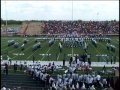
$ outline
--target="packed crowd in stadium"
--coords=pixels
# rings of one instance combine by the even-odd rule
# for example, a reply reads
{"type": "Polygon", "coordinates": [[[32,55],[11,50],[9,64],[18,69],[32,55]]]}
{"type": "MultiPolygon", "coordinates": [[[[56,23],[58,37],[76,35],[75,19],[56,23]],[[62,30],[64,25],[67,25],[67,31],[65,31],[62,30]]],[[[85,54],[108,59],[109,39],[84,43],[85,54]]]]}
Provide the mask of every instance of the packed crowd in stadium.
{"type": "Polygon", "coordinates": [[[104,34],[118,34],[119,32],[119,21],[44,21],[45,25],[44,28],[44,32],[42,33],[47,34],[68,34],[73,33],[74,30],[74,33],[83,34],[101,34],[99,33],[104,34]]]}

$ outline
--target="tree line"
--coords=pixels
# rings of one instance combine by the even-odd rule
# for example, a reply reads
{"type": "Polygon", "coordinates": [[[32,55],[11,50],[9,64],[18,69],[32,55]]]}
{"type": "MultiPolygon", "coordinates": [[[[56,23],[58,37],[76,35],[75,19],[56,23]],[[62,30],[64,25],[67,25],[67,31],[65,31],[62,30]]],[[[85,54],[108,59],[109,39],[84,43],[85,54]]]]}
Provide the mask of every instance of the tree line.
{"type": "MultiPolygon", "coordinates": [[[[22,24],[22,22],[40,22],[42,21],[36,20],[22,20],[24,21],[20,20],[22,21],[18,20],[7,20],[7,24],[9,25],[16,24],[20,25],[18,24],[22,24]]],[[[6,24],[6,20],[3,20],[1,17],[1,25],[5,24],[4,25],[6,24]]]]}
{"type": "MultiPolygon", "coordinates": [[[[16,24],[22,24],[23,21],[11,20],[7,20],[7,24],[9,25],[16,24]]],[[[4,25],[6,24],[6,20],[1,19],[1,24],[5,24],[4,25]]]]}

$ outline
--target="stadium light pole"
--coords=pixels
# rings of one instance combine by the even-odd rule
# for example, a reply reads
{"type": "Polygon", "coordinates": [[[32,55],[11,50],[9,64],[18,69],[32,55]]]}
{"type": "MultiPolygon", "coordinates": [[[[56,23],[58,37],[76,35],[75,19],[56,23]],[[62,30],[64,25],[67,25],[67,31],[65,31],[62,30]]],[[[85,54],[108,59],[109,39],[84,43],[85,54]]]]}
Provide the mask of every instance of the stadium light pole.
{"type": "Polygon", "coordinates": [[[5,10],[6,22],[6,36],[7,34],[7,11],[6,0],[5,3],[5,10]]]}
{"type": "Polygon", "coordinates": [[[72,22],[73,20],[73,0],[72,1],[72,22]]]}
{"type": "Polygon", "coordinates": [[[99,22],[99,18],[98,20],[99,16],[99,12],[97,12],[97,19],[99,22]]]}
{"type": "MultiPolygon", "coordinates": [[[[73,0],[72,1],[72,26],[73,24],[73,0]]],[[[73,56],[73,41],[72,43],[72,58],[73,56]]],[[[73,26],[72,29],[73,31],[73,26]]],[[[73,37],[72,36],[72,38],[73,38],[73,37]]]]}

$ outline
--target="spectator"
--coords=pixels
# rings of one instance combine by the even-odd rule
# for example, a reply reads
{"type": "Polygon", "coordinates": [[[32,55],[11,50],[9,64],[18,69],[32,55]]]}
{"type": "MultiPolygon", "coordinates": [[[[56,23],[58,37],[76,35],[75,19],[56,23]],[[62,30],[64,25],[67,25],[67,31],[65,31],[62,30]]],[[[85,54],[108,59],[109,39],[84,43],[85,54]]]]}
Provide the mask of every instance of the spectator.
{"type": "Polygon", "coordinates": [[[71,67],[71,64],[73,60],[73,59],[74,58],[70,57],[70,60],[69,63],[71,67]]]}
{"type": "Polygon", "coordinates": [[[119,82],[120,83],[119,77],[118,77],[115,83],[115,89],[113,90],[119,90],[120,88],[119,82]]]}
{"type": "Polygon", "coordinates": [[[116,56],[114,56],[114,65],[116,62],[116,56]]]}
{"type": "Polygon", "coordinates": [[[3,90],[7,90],[5,86],[4,86],[0,89],[3,90]]]}
{"type": "Polygon", "coordinates": [[[23,64],[20,64],[20,70],[24,69],[23,68],[23,64]]]}
{"type": "Polygon", "coordinates": [[[35,56],[33,56],[33,64],[35,60],[35,56]]]}
{"type": "Polygon", "coordinates": [[[6,62],[5,66],[5,70],[7,76],[8,74],[8,64],[6,62]]]}
{"type": "Polygon", "coordinates": [[[14,67],[14,72],[18,71],[17,70],[17,64],[15,62],[14,67]]]}
{"type": "MultiPolygon", "coordinates": [[[[44,34],[68,34],[72,32],[77,32],[72,34],[76,34],[76,33],[79,34],[101,34],[99,33],[104,34],[118,34],[119,32],[119,21],[71,21],[73,22],[69,21],[46,21],[42,22],[45,24],[43,27],[44,30],[43,31],[44,34]]],[[[77,36],[79,35],[75,35],[77,36]]]]}
{"type": "Polygon", "coordinates": [[[102,71],[103,71],[104,74],[106,72],[106,68],[104,64],[102,71]]]}
{"type": "Polygon", "coordinates": [[[113,88],[111,89],[115,89],[114,80],[112,76],[110,80],[110,86],[113,88]]]}
{"type": "Polygon", "coordinates": [[[90,55],[87,55],[87,57],[89,65],[91,65],[90,55]]]}
{"type": "Polygon", "coordinates": [[[63,59],[63,66],[65,66],[65,59],[63,59]]]}

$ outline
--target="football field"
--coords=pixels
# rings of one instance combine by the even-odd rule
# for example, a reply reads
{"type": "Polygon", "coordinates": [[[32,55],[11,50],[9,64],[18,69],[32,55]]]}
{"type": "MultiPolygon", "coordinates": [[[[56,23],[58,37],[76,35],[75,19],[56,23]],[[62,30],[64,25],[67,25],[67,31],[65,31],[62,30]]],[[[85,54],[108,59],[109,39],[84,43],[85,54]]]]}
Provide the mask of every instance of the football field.
{"type": "MultiPolygon", "coordinates": [[[[75,57],[77,55],[81,55],[85,53],[85,51],[80,47],[63,47],[61,54],[59,48],[59,44],[60,40],[59,39],[55,40],[54,44],[50,47],[49,46],[48,41],[50,40],[41,39],[37,42],[40,42],[41,44],[41,48],[38,49],[34,51],[32,51],[32,48],[35,43],[35,38],[39,38],[37,37],[27,37],[28,42],[27,43],[26,45],[25,43],[25,49],[22,51],[20,46],[23,44],[23,40],[26,39],[23,37],[1,37],[1,52],[3,60],[7,60],[7,57],[11,58],[13,60],[33,60],[33,55],[35,58],[35,60],[42,61],[62,61],[64,59],[69,60],[70,56],[72,56],[72,53],[75,57]],[[14,46],[9,46],[8,48],[8,40],[14,40],[19,43],[19,47],[17,48],[12,47],[14,46]]],[[[112,57],[110,56],[116,56],[116,61],[119,61],[119,37],[115,36],[109,38],[111,38],[111,44],[115,46],[116,47],[115,52],[108,51],[106,45],[107,42],[106,41],[102,41],[102,42],[97,41],[97,47],[94,47],[94,46],[90,40],[86,40],[86,42],[88,45],[88,54],[91,54],[91,61],[97,62],[98,61],[98,57],[95,55],[102,55],[104,56],[102,57],[100,57],[100,61],[102,62],[106,61],[107,58],[103,55],[107,55],[109,56],[109,62],[112,57]]]]}

